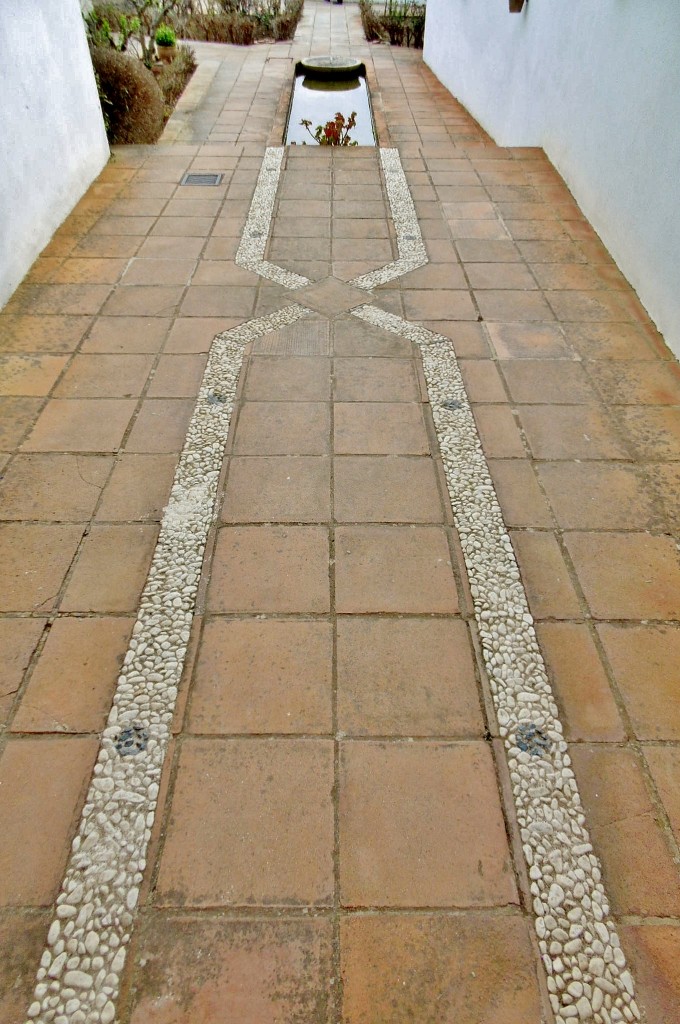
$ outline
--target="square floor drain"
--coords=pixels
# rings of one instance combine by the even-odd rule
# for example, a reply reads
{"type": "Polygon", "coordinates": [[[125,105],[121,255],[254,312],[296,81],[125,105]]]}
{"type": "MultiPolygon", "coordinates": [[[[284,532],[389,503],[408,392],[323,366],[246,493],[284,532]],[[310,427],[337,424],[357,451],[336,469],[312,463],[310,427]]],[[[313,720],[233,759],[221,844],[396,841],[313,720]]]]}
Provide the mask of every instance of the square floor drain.
{"type": "Polygon", "coordinates": [[[186,173],[181,180],[180,185],[199,186],[217,186],[223,181],[223,174],[213,173],[186,173]]]}

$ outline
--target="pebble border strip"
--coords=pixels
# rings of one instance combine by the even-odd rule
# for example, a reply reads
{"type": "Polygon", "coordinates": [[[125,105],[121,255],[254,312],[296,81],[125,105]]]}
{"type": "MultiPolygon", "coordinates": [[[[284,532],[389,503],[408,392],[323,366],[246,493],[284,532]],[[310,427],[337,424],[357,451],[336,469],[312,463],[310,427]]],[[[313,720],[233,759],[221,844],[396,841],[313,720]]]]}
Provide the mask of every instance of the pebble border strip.
{"type": "Polygon", "coordinates": [[[173,714],[186,653],[208,531],[213,520],[218,484],[244,350],[247,343],[310,314],[303,306],[291,305],[267,316],[244,323],[217,336],[213,342],[163,520],[137,618],[121,672],[61,890],[40,963],[28,1020],[42,1024],[111,1024],[141,884],[173,714]]]}
{"type": "Polygon", "coordinates": [[[466,564],[485,665],[491,687],[500,733],[505,743],[518,822],[529,873],[535,923],[555,1020],[561,1024],[578,1021],[608,1024],[641,1020],[631,979],[601,880],[601,867],[593,851],[558,712],[543,661],[512,545],[506,529],[451,340],[370,305],[353,309],[354,316],[414,342],[420,349],[431,407],[456,524],[466,564]]]}
{"type": "Polygon", "coordinates": [[[264,258],[281,173],[284,147],[267,147],[264,156],[246,223],[234,261],[240,266],[292,290],[299,289],[311,283],[309,279],[267,261],[264,258]]]}
{"type": "Polygon", "coordinates": [[[399,259],[379,269],[357,277],[349,283],[366,291],[382,285],[424,265],[429,262],[425,246],[423,242],[414,204],[397,149],[380,148],[380,157],[387,190],[389,204],[396,233],[399,259]]]}

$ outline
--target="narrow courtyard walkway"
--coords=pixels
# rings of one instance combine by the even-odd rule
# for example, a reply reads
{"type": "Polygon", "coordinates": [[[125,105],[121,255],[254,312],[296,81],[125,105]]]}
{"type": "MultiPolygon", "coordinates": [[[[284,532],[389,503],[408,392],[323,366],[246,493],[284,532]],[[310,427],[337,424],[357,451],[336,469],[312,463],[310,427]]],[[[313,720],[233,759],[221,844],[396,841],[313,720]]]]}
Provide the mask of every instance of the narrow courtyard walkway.
{"type": "Polygon", "coordinates": [[[356,6],[308,1],[294,42],[245,48],[197,44],[199,68],[158,146],[119,148],[0,315],[0,1022],[78,1024],[547,1024],[568,1022],[673,1024],[680,1004],[680,501],[680,370],[641,305],[542,151],[499,149],[424,66],[420,53],[365,43],[356,6]],[[378,148],[281,147],[294,61],[324,51],[364,60],[380,139],[378,148]],[[217,187],[181,185],[185,172],[220,173],[217,187]]]}

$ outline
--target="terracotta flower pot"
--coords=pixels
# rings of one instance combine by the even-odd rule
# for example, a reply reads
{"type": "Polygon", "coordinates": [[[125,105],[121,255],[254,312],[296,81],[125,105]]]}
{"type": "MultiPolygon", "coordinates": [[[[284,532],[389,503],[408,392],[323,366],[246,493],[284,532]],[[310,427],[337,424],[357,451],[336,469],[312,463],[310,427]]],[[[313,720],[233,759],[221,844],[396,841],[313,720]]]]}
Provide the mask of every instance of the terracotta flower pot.
{"type": "Polygon", "coordinates": [[[160,60],[166,63],[170,63],[175,59],[177,49],[176,44],[168,45],[162,45],[156,42],[156,49],[160,60]]]}

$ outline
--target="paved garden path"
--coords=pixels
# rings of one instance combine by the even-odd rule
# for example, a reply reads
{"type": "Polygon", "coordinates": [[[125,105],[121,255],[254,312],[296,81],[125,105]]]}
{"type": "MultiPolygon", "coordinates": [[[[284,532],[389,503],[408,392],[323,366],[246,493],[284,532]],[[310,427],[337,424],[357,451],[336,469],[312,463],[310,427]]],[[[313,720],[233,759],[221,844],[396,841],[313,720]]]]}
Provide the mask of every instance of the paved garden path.
{"type": "Polygon", "coordinates": [[[0,315],[0,943],[0,1020],[145,1024],[520,1024],[678,1020],[680,950],[680,565],[675,538],[680,522],[680,373],[644,311],[542,151],[498,149],[412,52],[365,44],[356,7],[309,1],[294,43],[243,48],[198,44],[199,69],[158,146],[119,148],[0,315]],[[306,53],[351,52],[366,62],[381,147],[343,150],[280,147],[294,60],[306,53]],[[180,185],[186,171],[222,174],[215,188],[180,185]]]}

